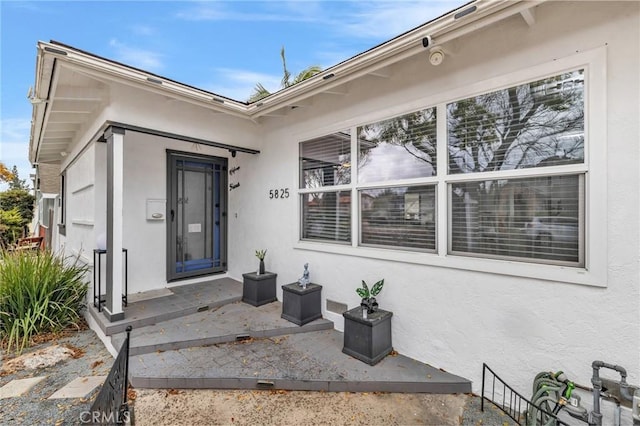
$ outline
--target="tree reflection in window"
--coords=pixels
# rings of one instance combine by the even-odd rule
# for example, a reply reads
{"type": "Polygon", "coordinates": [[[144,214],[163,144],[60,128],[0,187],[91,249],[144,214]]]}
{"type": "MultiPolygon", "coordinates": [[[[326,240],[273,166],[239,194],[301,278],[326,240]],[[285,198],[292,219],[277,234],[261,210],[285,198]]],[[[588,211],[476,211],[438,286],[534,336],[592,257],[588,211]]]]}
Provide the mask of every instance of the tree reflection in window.
{"type": "Polygon", "coordinates": [[[584,69],[457,101],[447,105],[449,173],[454,174],[517,169],[577,163],[583,163],[584,156],[584,69]]]}
{"type": "Polygon", "coordinates": [[[418,111],[390,119],[366,125],[358,128],[358,183],[378,182],[403,179],[434,176],[436,172],[436,107],[418,111]]]}

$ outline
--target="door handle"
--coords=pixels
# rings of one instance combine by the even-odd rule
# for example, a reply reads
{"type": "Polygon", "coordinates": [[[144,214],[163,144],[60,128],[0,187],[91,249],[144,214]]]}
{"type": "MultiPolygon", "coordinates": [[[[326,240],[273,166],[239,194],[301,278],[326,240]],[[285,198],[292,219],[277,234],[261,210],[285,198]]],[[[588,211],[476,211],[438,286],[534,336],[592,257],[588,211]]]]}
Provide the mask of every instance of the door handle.
{"type": "Polygon", "coordinates": [[[172,223],[174,220],[175,213],[173,209],[171,209],[170,212],[171,218],[172,223]]]}

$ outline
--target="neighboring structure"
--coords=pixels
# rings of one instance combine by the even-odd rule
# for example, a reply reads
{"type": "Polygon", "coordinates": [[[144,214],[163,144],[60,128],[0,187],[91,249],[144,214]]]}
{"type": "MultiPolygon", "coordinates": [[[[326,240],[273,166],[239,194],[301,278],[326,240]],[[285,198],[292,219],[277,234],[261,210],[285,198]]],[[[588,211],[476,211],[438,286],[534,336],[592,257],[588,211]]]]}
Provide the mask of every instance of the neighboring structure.
{"type": "Polygon", "coordinates": [[[479,391],[483,361],[488,363],[518,389],[529,389],[534,375],[542,370],[562,370],[578,382],[589,383],[592,360],[599,359],[628,368],[630,383],[640,383],[640,191],[638,142],[640,111],[640,2],[476,1],[255,103],[247,105],[55,42],[39,42],[30,153],[32,163],[60,165],[61,197],[57,218],[56,244],[91,264],[91,250],[107,241],[107,316],[115,320],[127,314],[121,303],[123,247],[128,250],[130,293],[225,276],[236,278],[256,269],[255,249],[268,249],[267,269],[278,273],[279,283],[295,282],[304,263],[313,265],[313,282],[323,285],[323,315],[342,329],[342,317],[325,306],[358,305],[357,286],[385,278],[385,290],[379,301],[381,308],[394,312],[393,345],[401,353],[471,379],[479,391]]]}
{"type": "Polygon", "coordinates": [[[51,250],[53,243],[52,239],[56,235],[55,222],[56,200],[60,193],[61,178],[60,177],[60,166],[56,164],[35,164],[36,173],[32,174],[35,197],[35,205],[33,221],[31,228],[33,234],[44,238],[44,246],[51,250]]]}

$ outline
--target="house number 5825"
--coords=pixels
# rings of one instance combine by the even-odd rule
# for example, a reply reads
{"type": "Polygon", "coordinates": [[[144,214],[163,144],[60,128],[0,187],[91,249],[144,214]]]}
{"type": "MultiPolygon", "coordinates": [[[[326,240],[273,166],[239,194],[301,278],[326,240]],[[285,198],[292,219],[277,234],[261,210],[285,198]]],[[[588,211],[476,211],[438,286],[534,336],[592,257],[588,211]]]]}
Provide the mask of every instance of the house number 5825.
{"type": "Polygon", "coordinates": [[[289,188],[282,188],[278,189],[273,189],[269,190],[269,199],[288,198],[289,196],[289,188]]]}

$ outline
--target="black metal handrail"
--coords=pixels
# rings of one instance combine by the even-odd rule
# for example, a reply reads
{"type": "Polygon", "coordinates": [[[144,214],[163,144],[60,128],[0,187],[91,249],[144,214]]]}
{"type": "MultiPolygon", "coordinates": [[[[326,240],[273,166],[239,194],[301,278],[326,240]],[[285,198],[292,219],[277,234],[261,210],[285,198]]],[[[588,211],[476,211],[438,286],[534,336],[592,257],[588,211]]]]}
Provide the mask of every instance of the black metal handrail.
{"type": "Polygon", "coordinates": [[[129,385],[128,377],[129,363],[130,333],[133,327],[129,326],[126,329],[126,337],[124,342],[108,375],[106,380],[91,407],[91,419],[90,423],[97,424],[124,424],[130,422],[131,418],[130,408],[129,410],[127,392],[129,385]]]}
{"type": "Polygon", "coordinates": [[[499,377],[486,363],[483,363],[481,409],[484,413],[484,401],[487,400],[497,407],[511,418],[519,425],[523,425],[523,420],[525,426],[549,425],[564,425],[568,426],[568,424],[558,419],[556,414],[549,412],[534,404],[516,391],[499,377]],[[491,397],[485,396],[485,386],[487,377],[487,371],[491,374],[492,378],[491,391],[491,397]],[[502,387],[502,403],[496,402],[496,384],[502,387]],[[530,417],[525,413],[530,413],[532,409],[535,409],[535,418],[534,423],[530,422],[530,417]]]}

